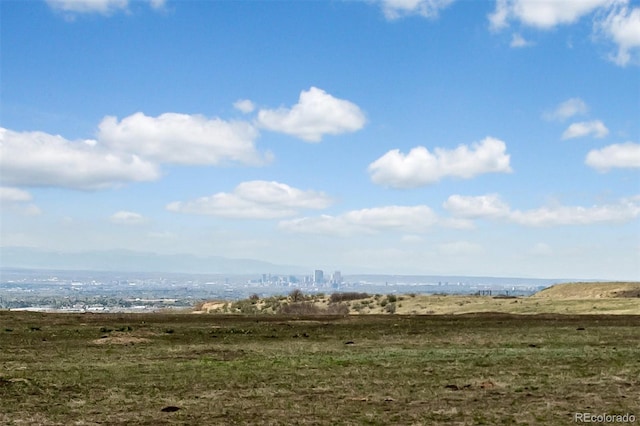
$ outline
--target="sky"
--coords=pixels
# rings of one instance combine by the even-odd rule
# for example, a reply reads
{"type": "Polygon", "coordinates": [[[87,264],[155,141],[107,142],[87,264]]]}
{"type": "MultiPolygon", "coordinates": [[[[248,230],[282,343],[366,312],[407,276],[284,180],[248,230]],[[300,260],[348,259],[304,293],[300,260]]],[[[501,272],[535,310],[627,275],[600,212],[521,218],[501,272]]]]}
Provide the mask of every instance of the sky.
{"type": "Polygon", "coordinates": [[[122,249],[152,253],[246,258],[350,273],[429,274],[640,280],[640,2],[628,0],[386,0],[350,1],[4,0],[0,2],[0,220],[0,246],[71,252],[122,249]]]}

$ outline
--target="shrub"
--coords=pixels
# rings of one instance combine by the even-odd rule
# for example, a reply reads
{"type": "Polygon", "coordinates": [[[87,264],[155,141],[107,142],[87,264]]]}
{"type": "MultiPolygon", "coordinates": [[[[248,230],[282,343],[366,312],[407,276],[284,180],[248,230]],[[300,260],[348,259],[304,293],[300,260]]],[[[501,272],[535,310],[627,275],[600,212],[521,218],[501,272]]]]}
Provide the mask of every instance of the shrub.
{"type": "Polygon", "coordinates": [[[312,303],[306,302],[302,302],[298,303],[294,303],[281,306],[279,310],[279,314],[290,315],[318,315],[323,313],[321,309],[317,306],[312,303]]]}
{"type": "Polygon", "coordinates": [[[388,301],[392,303],[395,302],[396,302],[397,298],[396,295],[391,294],[387,296],[388,301]]]}
{"type": "Polygon", "coordinates": [[[294,289],[289,295],[290,299],[294,302],[300,302],[304,300],[305,298],[304,293],[299,289],[294,289]]]}
{"type": "Polygon", "coordinates": [[[251,301],[245,300],[240,300],[231,304],[230,308],[232,313],[236,313],[238,312],[244,314],[254,314],[258,312],[257,308],[251,301]]]}
{"type": "Polygon", "coordinates": [[[326,310],[327,315],[328,314],[335,315],[341,315],[345,316],[349,314],[350,311],[348,306],[345,304],[341,303],[337,303],[335,304],[329,305],[326,310]]]}
{"type": "Polygon", "coordinates": [[[342,293],[332,293],[330,297],[330,303],[336,303],[344,301],[356,300],[369,298],[371,296],[366,293],[350,292],[346,292],[342,293]]]}

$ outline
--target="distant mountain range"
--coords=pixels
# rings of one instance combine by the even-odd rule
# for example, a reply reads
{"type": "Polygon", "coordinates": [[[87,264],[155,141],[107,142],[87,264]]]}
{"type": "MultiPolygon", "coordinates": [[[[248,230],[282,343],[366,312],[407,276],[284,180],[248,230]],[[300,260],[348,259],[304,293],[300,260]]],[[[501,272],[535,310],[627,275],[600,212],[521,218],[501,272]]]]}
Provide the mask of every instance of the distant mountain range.
{"type": "Polygon", "coordinates": [[[11,268],[108,271],[131,272],[217,273],[225,274],[269,273],[282,274],[309,274],[311,270],[299,266],[285,265],[279,265],[253,259],[244,259],[228,258],[217,256],[199,256],[187,254],[178,254],[172,255],[124,250],[115,250],[76,252],[69,252],[49,251],[31,248],[19,247],[0,247],[0,268],[11,268]]]}

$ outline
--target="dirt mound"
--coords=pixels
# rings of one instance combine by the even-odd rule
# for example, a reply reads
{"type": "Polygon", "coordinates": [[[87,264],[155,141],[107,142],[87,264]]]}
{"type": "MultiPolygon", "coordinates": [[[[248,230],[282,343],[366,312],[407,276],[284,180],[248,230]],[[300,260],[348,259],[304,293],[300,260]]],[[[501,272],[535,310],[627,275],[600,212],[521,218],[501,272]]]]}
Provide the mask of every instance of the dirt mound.
{"type": "Polygon", "coordinates": [[[640,297],[640,282],[596,282],[592,283],[579,282],[573,283],[558,284],[545,289],[532,296],[533,297],[561,299],[602,299],[626,297],[640,297]]]}

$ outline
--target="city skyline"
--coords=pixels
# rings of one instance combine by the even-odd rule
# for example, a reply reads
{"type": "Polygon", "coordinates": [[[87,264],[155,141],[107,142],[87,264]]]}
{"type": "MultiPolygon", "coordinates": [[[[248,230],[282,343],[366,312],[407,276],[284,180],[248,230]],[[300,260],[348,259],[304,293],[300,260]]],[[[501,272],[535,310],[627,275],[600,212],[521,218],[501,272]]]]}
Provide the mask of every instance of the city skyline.
{"type": "Polygon", "coordinates": [[[0,245],[70,253],[121,250],[148,253],[256,260],[323,270],[405,274],[585,278],[640,280],[640,73],[640,2],[626,0],[593,2],[509,0],[478,2],[449,1],[291,2],[218,2],[50,0],[0,3],[2,122],[0,126],[0,245]]]}

